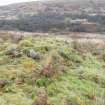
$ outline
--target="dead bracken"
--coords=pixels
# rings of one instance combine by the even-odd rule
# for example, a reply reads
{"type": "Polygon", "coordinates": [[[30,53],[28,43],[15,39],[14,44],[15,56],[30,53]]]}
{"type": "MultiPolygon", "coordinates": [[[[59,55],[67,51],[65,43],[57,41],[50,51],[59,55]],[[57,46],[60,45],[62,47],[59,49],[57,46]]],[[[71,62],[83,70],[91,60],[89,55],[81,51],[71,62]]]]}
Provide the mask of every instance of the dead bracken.
{"type": "Polygon", "coordinates": [[[46,91],[42,89],[43,90],[40,90],[37,94],[37,100],[35,100],[35,102],[31,105],[50,105],[52,104],[48,104],[47,100],[48,102],[48,97],[46,91]]]}

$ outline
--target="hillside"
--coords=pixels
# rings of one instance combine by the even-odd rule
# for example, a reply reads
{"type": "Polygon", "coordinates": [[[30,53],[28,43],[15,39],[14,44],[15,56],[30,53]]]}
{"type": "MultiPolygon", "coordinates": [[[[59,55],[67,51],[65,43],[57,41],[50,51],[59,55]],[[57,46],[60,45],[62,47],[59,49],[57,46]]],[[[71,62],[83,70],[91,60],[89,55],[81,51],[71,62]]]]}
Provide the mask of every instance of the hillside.
{"type": "Polygon", "coordinates": [[[43,103],[50,103],[50,105],[105,105],[105,49],[105,44],[104,40],[99,40],[102,42],[100,43],[96,42],[89,40],[91,41],[86,41],[82,42],[77,40],[72,41],[71,39],[67,40],[65,38],[61,37],[43,37],[39,36],[35,37],[24,37],[20,40],[14,42],[11,38],[6,36],[6,38],[1,38],[0,43],[0,105],[36,105],[35,103],[39,103],[38,105],[46,105],[43,103]]]}
{"type": "Polygon", "coordinates": [[[105,1],[103,0],[40,0],[40,1],[20,3],[3,6],[0,7],[0,105],[105,105],[105,1]]]}
{"type": "Polygon", "coordinates": [[[104,4],[105,6],[105,1],[103,0],[80,0],[57,0],[59,1],[53,0],[47,0],[45,1],[39,1],[26,3],[14,4],[0,7],[0,30],[9,30],[34,32],[104,32],[105,30],[105,9],[104,4]]]}

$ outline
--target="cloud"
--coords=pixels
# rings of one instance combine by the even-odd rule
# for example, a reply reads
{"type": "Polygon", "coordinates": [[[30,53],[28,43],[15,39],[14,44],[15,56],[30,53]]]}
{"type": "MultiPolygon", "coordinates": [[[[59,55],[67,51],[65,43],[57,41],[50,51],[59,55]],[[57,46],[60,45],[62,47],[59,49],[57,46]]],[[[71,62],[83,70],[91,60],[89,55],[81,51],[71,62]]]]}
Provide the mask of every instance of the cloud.
{"type": "Polygon", "coordinates": [[[39,1],[37,0],[0,0],[0,5],[6,5],[14,3],[24,2],[35,1],[39,1]]]}

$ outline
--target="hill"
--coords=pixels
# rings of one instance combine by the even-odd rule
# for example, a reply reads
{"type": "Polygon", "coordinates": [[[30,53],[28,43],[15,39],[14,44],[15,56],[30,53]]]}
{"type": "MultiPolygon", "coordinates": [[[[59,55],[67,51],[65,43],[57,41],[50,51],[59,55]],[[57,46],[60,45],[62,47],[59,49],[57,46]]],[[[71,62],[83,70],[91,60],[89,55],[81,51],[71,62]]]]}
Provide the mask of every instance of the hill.
{"type": "Polygon", "coordinates": [[[104,37],[105,29],[105,0],[47,0],[45,1],[41,0],[41,1],[21,3],[8,5],[0,7],[0,105],[105,105],[105,35],[104,37]]]}
{"type": "Polygon", "coordinates": [[[103,40],[100,44],[96,42],[90,41],[81,42],[76,40],[74,41],[69,40],[69,41],[64,38],[58,37],[42,37],[36,36],[38,37],[25,37],[23,38],[19,41],[14,43],[14,41],[9,38],[0,40],[0,105],[31,105],[37,102],[42,104],[39,105],[46,105],[43,103],[47,102],[51,104],[49,105],[105,105],[105,70],[105,44],[103,40]]]}
{"type": "Polygon", "coordinates": [[[33,32],[74,32],[104,32],[105,30],[105,9],[104,4],[105,6],[105,1],[103,0],[80,0],[57,0],[59,1],[53,0],[48,0],[44,1],[39,1],[26,3],[14,4],[0,7],[0,30],[15,30],[33,32]]]}

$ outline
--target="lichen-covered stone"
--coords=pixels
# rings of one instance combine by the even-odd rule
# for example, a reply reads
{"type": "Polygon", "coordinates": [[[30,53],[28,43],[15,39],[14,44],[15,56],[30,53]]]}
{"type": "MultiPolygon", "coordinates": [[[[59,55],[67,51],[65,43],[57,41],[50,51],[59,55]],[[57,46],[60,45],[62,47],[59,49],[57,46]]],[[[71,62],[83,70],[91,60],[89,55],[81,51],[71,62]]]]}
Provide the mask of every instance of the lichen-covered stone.
{"type": "Polygon", "coordinates": [[[35,51],[32,49],[30,51],[29,49],[28,55],[27,53],[28,57],[29,57],[33,59],[40,59],[40,54],[35,51]]]}
{"type": "Polygon", "coordinates": [[[16,45],[11,45],[13,46],[8,47],[6,53],[6,54],[11,56],[14,57],[20,57],[21,55],[21,54],[16,45]]]}

